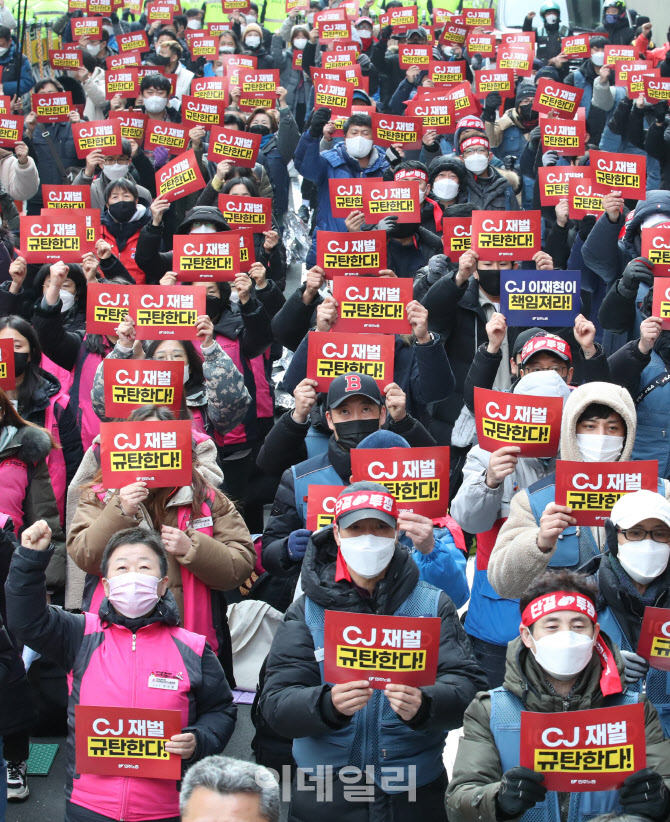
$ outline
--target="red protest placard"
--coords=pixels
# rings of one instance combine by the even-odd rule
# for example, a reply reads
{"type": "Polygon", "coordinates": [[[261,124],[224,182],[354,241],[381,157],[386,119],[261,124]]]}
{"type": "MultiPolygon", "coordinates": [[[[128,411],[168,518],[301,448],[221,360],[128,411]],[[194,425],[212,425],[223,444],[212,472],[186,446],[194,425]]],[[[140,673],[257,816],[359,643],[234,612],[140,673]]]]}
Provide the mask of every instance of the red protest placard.
{"type": "Polygon", "coordinates": [[[219,54],[219,60],[222,64],[224,68],[224,73],[228,74],[232,72],[237,68],[256,69],[257,67],[258,58],[254,55],[234,54],[219,54]]]}
{"type": "Polygon", "coordinates": [[[71,123],[77,157],[84,160],[88,154],[94,150],[100,151],[105,155],[116,155],[122,153],[121,134],[121,127],[119,122],[115,120],[103,120],[105,121],[82,122],[71,123]]]}
{"type": "Polygon", "coordinates": [[[357,275],[378,276],[380,270],[386,269],[387,259],[386,236],[378,237],[374,236],[383,232],[364,231],[358,232],[334,232],[319,230],[317,234],[317,245],[316,252],[317,264],[324,270],[327,280],[337,276],[357,275]]]}
{"type": "Polygon", "coordinates": [[[219,126],[223,124],[225,113],[225,103],[222,101],[212,101],[200,99],[189,96],[182,96],[181,112],[183,121],[196,125],[200,125],[207,129],[213,126],[219,126]]]}
{"type": "Polygon", "coordinates": [[[112,0],[87,0],[87,13],[90,15],[100,15],[109,17],[116,6],[116,3],[112,4],[112,0]]]}
{"type": "Polygon", "coordinates": [[[120,54],[126,54],[130,52],[144,52],[150,50],[147,33],[145,30],[140,31],[136,31],[125,34],[116,34],[116,41],[120,54]]]}
{"type": "Polygon", "coordinates": [[[628,61],[636,60],[639,55],[637,47],[630,45],[623,45],[605,44],[604,51],[605,56],[604,61],[604,65],[615,65],[617,61],[623,60],[628,61]]]}
{"type": "Polygon", "coordinates": [[[446,9],[439,9],[433,8],[433,21],[436,28],[441,27],[455,18],[460,16],[446,9]]]}
{"type": "Polygon", "coordinates": [[[141,289],[134,290],[131,294],[131,314],[135,322],[136,336],[138,340],[170,339],[183,340],[197,340],[195,325],[197,317],[206,314],[206,296],[204,288],[186,288],[182,286],[143,285],[141,289]]]}
{"type": "Polygon", "coordinates": [[[138,52],[132,52],[122,55],[108,55],[105,59],[106,70],[114,70],[126,67],[140,67],[141,54],[138,52]]]}
{"type": "Polygon", "coordinates": [[[645,93],[646,83],[647,79],[660,79],[660,69],[648,69],[644,71],[631,71],[627,73],[625,81],[625,86],[629,97],[633,98],[645,93]]]}
{"type": "Polygon", "coordinates": [[[379,22],[381,27],[392,26],[395,32],[399,33],[404,32],[417,27],[418,23],[418,11],[417,6],[402,7],[392,8],[379,16],[379,22]]]}
{"type": "MultiPolygon", "coordinates": [[[[77,773],[111,776],[138,777],[179,780],[182,758],[165,750],[165,744],[173,736],[182,732],[181,711],[172,710],[136,708],[102,707],[77,704],[75,708],[75,745],[77,773]]],[[[164,687],[175,691],[180,683],[175,679],[173,684],[155,684],[148,687],[164,687]]],[[[149,679],[159,680],[156,674],[150,674],[149,679]]]]}
{"type": "Polygon", "coordinates": [[[331,209],[333,217],[347,217],[352,210],[362,210],[363,202],[362,186],[360,178],[347,178],[343,179],[333,178],[329,178],[329,189],[331,209]]]}
{"type": "Polygon", "coordinates": [[[250,11],[250,0],[222,0],[221,5],[223,11],[228,12],[239,11],[243,13],[250,11]]]}
{"type": "Polygon", "coordinates": [[[657,670],[670,671],[670,609],[646,606],[644,612],[637,649],[637,653],[649,662],[650,667],[657,670]]]}
{"type": "Polygon", "coordinates": [[[641,256],[645,257],[654,265],[654,276],[670,277],[670,223],[662,223],[655,226],[641,229],[641,256]]]}
{"type": "Polygon", "coordinates": [[[399,223],[408,222],[420,222],[420,211],[419,182],[415,180],[405,180],[398,182],[386,182],[376,179],[362,179],[363,203],[363,212],[368,223],[377,223],[384,217],[390,215],[397,215],[399,223]]]}
{"type": "Polygon", "coordinates": [[[327,45],[332,43],[339,39],[341,40],[345,39],[347,40],[351,39],[351,31],[352,25],[349,20],[340,21],[326,22],[320,23],[318,28],[320,45],[327,45]]]}
{"type": "Polygon", "coordinates": [[[227,194],[220,194],[218,200],[219,208],[231,228],[245,227],[250,228],[257,232],[262,231],[268,231],[272,229],[272,198],[255,197],[227,194]]]}
{"type": "Polygon", "coordinates": [[[664,78],[649,77],[645,79],[645,86],[644,91],[646,99],[658,102],[670,100],[670,79],[664,78]]]}
{"type": "Polygon", "coordinates": [[[15,143],[22,140],[24,122],[24,116],[12,115],[4,113],[0,115],[0,146],[12,149],[15,147],[15,143]]]}
{"type": "Polygon", "coordinates": [[[603,196],[608,193],[608,189],[595,185],[592,180],[585,177],[582,179],[575,177],[571,177],[568,182],[569,219],[582,219],[584,216],[591,215],[598,217],[604,212],[602,201],[603,196]]]}
{"type": "Polygon", "coordinates": [[[355,62],[360,54],[360,50],[358,42],[350,40],[338,40],[332,44],[333,51],[339,53],[346,53],[352,56],[352,57],[355,62]]]}
{"type": "Polygon", "coordinates": [[[220,100],[227,103],[228,99],[227,78],[211,77],[194,79],[191,84],[191,93],[195,98],[210,100],[220,100]]]}
{"type": "Polygon", "coordinates": [[[305,12],[309,10],[309,0],[285,0],[285,12],[287,15],[293,10],[305,12]]]}
{"type": "Polygon", "coordinates": [[[337,9],[325,9],[314,14],[314,27],[319,28],[323,23],[327,23],[340,21],[344,22],[347,18],[346,11],[341,7],[337,9]]]}
{"type": "Polygon", "coordinates": [[[256,262],[255,249],[252,230],[248,229],[241,229],[233,233],[238,235],[240,248],[240,271],[248,273],[253,263],[256,262]]]}
{"type": "Polygon", "coordinates": [[[534,57],[534,52],[531,48],[525,50],[518,46],[507,48],[502,47],[498,50],[497,61],[497,69],[513,69],[517,76],[531,76],[534,57]]]}
{"type": "Polygon", "coordinates": [[[493,69],[476,70],[475,73],[476,92],[478,98],[483,98],[491,92],[496,91],[500,94],[503,99],[514,96],[515,90],[514,71],[511,69],[493,69]]]}
{"type": "Polygon", "coordinates": [[[253,168],[257,158],[261,140],[261,134],[246,133],[218,126],[211,128],[208,157],[215,162],[222,160],[232,160],[236,166],[253,168]]]}
{"type": "Polygon", "coordinates": [[[413,300],[413,283],[411,279],[397,279],[393,280],[363,277],[346,277],[336,276],[333,282],[333,296],[338,303],[338,318],[334,328],[339,332],[398,334],[412,334],[411,326],[407,317],[406,305],[413,300]]]}
{"type": "Polygon", "coordinates": [[[0,388],[5,391],[12,390],[16,387],[14,355],[14,344],[12,339],[2,339],[0,342],[0,388]]]}
{"type": "Polygon", "coordinates": [[[91,186],[83,185],[79,186],[65,185],[50,185],[44,184],[42,187],[42,197],[44,205],[49,209],[91,209],[91,186]]]}
{"type": "Polygon", "coordinates": [[[324,681],[335,684],[367,679],[371,688],[383,690],[387,684],[402,684],[416,687],[435,685],[439,648],[441,620],[436,617],[399,617],[326,610],[325,615],[324,656],[324,681]]]}
{"type": "Polygon", "coordinates": [[[394,497],[400,510],[432,518],[443,517],[448,509],[449,490],[450,450],[448,446],[418,448],[358,449],[351,450],[352,482],[367,481],[378,482],[385,486],[394,497]]]}
{"type": "Polygon", "coordinates": [[[228,231],[210,234],[174,235],[173,256],[173,266],[180,282],[205,281],[233,281],[240,270],[240,245],[237,233],[228,231]]]}
{"type": "Polygon", "coordinates": [[[444,92],[446,99],[453,101],[456,121],[460,120],[464,116],[471,114],[478,116],[481,110],[481,106],[474,96],[470,83],[462,83],[449,86],[443,88],[429,89],[429,91],[433,93],[425,95],[424,99],[429,100],[440,99],[439,95],[444,92]]]}
{"type": "Polygon", "coordinates": [[[118,488],[140,481],[146,482],[149,488],[190,486],[192,481],[192,433],[190,420],[169,421],[101,422],[100,439],[100,458],[103,485],[107,488],[118,488]]]}
{"type": "Polygon", "coordinates": [[[177,155],[183,153],[187,149],[189,142],[189,127],[180,125],[166,121],[149,120],[147,121],[144,143],[145,150],[152,150],[160,146],[166,148],[170,155],[177,155]]]}
{"type": "Polygon", "coordinates": [[[464,8],[462,13],[464,24],[469,27],[479,27],[489,29],[493,29],[495,25],[495,9],[491,8],[486,9],[480,8],[464,8]]]}
{"type": "Polygon", "coordinates": [[[107,99],[111,99],[118,94],[123,98],[136,99],[139,95],[139,89],[140,85],[138,68],[131,66],[105,72],[105,95],[107,99]]]}
{"type": "Polygon", "coordinates": [[[207,60],[213,60],[218,59],[218,53],[219,45],[217,37],[211,37],[203,35],[192,38],[190,42],[190,51],[194,59],[201,56],[207,60]]]}
{"type": "Polygon", "coordinates": [[[646,190],[646,155],[613,153],[595,150],[589,153],[592,177],[595,184],[605,188],[621,191],[623,198],[631,198],[644,199],[646,190]]]}
{"type": "Polygon", "coordinates": [[[176,12],[175,7],[169,3],[160,2],[160,0],[154,0],[154,2],[149,2],[146,7],[146,13],[148,22],[151,23],[158,21],[163,22],[172,22],[176,12]]]}
{"type": "Polygon", "coordinates": [[[242,68],[239,71],[239,85],[243,93],[251,94],[256,93],[264,93],[267,97],[267,93],[276,91],[279,86],[279,69],[258,70],[242,68]]]}
{"type": "Polygon", "coordinates": [[[437,85],[447,85],[464,82],[466,80],[465,71],[465,61],[454,61],[452,62],[431,60],[428,71],[428,77],[431,82],[437,85]]]}
{"type": "MultiPolygon", "coordinates": [[[[156,172],[156,187],[158,196],[165,196],[170,202],[179,199],[193,192],[204,189],[205,182],[193,149],[191,149],[167,163],[156,172]]],[[[210,154],[210,159],[214,159],[210,154]]]]}
{"type": "Polygon", "coordinates": [[[399,63],[401,68],[406,69],[415,66],[427,67],[432,59],[432,47],[428,45],[415,44],[411,45],[405,44],[401,44],[398,49],[399,63]]]}
{"type": "Polygon", "coordinates": [[[60,50],[49,50],[48,55],[49,64],[54,71],[75,71],[83,67],[82,54],[81,50],[73,47],[68,47],[60,50]]]}
{"type": "Polygon", "coordinates": [[[184,378],[184,362],[175,361],[104,359],[103,364],[103,376],[105,407],[105,416],[109,419],[119,418],[125,420],[133,409],[146,405],[156,405],[168,407],[178,416],[180,410],[184,378]]]}
{"type": "Polygon", "coordinates": [[[143,142],[146,124],[148,120],[148,114],[139,111],[129,110],[110,110],[109,115],[109,119],[116,119],[120,122],[122,138],[133,139],[141,146],[143,142]]]}
{"type": "Polygon", "coordinates": [[[207,24],[206,29],[209,34],[217,36],[226,31],[232,31],[232,21],[217,21],[207,24]]]}
{"type": "Polygon", "coordinates": [[[439,134],[454,133],[456,125],[455,102],[449,99],[425,100],[414,98],[407,103],[406,110],[406,115],[421,117],[424,129],[433,129],[439,134]]]}
{"type": "Polygon", "coordinates": [[[418,117],[397,117],[393,115],[379,114],[372,114],[373,139],[374,145],[388,146],[399,143],[408,148],[416,148],[420,147],[423,131],[423,120],[418,117]]]}
{"type": "Polygon", "coordinates": [[[321,71],[312,71],[312,79],[314,88],[315,98],[314,109],[325,107],[331,109],[332,115],[343,114],[349,115],[353,99],[354,85],[343,80],[338,82],[327,79],[321,71]]]}
{"type": "Polygon", "coordinates": [[[439,45],[457,45],[464,46],[466,40],[470,30],[462,23],[462,19],[460,16],[458,19],[454,18],[449,22],[445,24],[439,39],[439,45]]]}
{"type": "Polygon", "coordinates": [[[476,54],[494,59],[496,51],[496,37],[492,34],[471,34],[467,36],[465,44],[468,54],[472,55],[476,54]]]}
{"type": "Polygon", "coordinates": [[[559,118],[572,119],[583,95],[583,89],[557,82],[547,78],[541,78],[537,84],[533,108],[541,113],[556,112],[559,118]]]}
{"type": "Polygon", "coordinates": [[[484,389],[475,387],[475,417],[479,447],[491,453],[505,446],[516,446],[520,449],[519,456],[545,458],[555,457],[559,447],[563,400],[559,397],[542,397],[522,395],[484,389]]]}
{"type": "Polygon", "coordinates": [[[656,492],[658,487],[658,460],[643,460],[614,462],[583,462],[558,460],[556,464],[555,498],[556,504],[569,506],[578,525],[603,525],[616,501],[625,494],[640,490],[648,490],[656,492]]]}
{"type": "Polygon", "coordinates": [[[626,777],[646,767],[646,751],[644,706],[639,703],[609,708],[551,713],[521,711],[521,726],[520,765],[544,775],[543,785],[550,791],[575,792],[612,790],[621,786],[626,777]]]}
{"type": "Polygon", "coordinates": [[[31,93],[31,104],[32,110],[37,116],[37,122],[41,123],[58,122],[69,122],[69,114],[72,107],[72,96],[70,92],[60,92],[56,93],[31,93]]]}
{"type": "Polygon", "coordinates": [[[66,263],[81,263],[82,254],[95,251],[95,241],[101,236],[100,221],[100,212],[96,209],[81,211],[58,211],[46,209],[47,215],[20,217],[21,254],[28,263],[47,263],[61,260],[66,263]]]}
{"type": "Polygon", "coordinates": [[[541,144],[543,153],[547,151],[553,151],[562,156],[581,156],[585,153],[586,137],[586,123],[582,120],[565,120],[558,118],[539,117],[539,123],[541,130],[541,144]]]}
{"type": "Polygon", "coordinates": [[[135,286],[100,283],[89,283],[87,287],[86,320],[86,330],[88,334],[114,335],[116,327],[130,314],[131,308],[130,298],[135,286]]]}
{"type": "Polygon", "coordinates": [[[321,70],[319,73],[321,79],[337,83],[344,81],[351,83],[356,88],[360,88],[368,92],[369,88],[369,78],[363,77],[361,66],[357,64],[345,66],[338,68],[334,67],[327,70],[321,70]]]}
{"type": "Polygon", "coordinates": [[[506,214],[499,211],[476,211],[472,214],[472,249],[477,252],[481,260],[531,260],[536,253],[541,250],[541,211],[526,211],[521,214],[506,214]]]}
{"type": "Polygon", "coordinates": [[[74,41],[79,41],[81,37],[86,36],[93,41],[102,39],[102,18],[87,17],[83,18],[70,18],[71,33],[74,41]]]}
{"type": "Polygon", "coordinates": [[[521,46],[523,48],[532,47],[534,48],[536,40],[536,31],[524,32],[513,31],[515,32],[503,32],[501,36],[501,42],[504,47],[508,48],[517,46],[521,46]]]}
{"type": "Polygon", "coordinates": [[[297,71],[302,70],[303,50],[299,50],[294,48],[292,52],[292,70],[297,71]]]}
{"type": "Polygon", "coordinates": [[[452,261],[457,261],[471,246],[472,220],[458,217],[450,218],[444,217],[442,223],[442,233],[444,254],[452,261]]]}
{"type": "Polygon", "coordinates": [[[561,38],[561,53],[569,58],[586,57],[590,56],[590,39],[591,35],[587,34],[580,34],[582,35],[570,36],[561,38]]]}
{"type": "Polygon", "coordinates": [[[620,61],[616,63],[615,68],[616,80],[615,85],[620,86],[627,86],[627,81],[628,75],[632,72],[638,73],[648,71],[654,69],[653,61],[649,60],[635,60],[631,61],[620,61]]]}
{"type": "Polygon", "coordinates": [[[389,335],[359,334],[310,331],[308,337],[308,356],[306,376],[317,381],[317,390],[326,391],[335,377],[351,372],[364,373],[374,378],[381,390],[393,380],[394,364],[394,337],[389,335]]]}
{"type": "Polygon", "coordinates": [[[319,530],[333,523],[336,499],[346,486],[334,485],[309,485],[306,499],[307,505],[307,511],[305,521],[305,528],[311,531],[319,530]]]}
{"type": "Polygon", "coordinates": [[[663,330],[670,330],[670,278],[662,277],[657,277],[654,282],[653,293],[652,316],[661,318],[663,330]]]}

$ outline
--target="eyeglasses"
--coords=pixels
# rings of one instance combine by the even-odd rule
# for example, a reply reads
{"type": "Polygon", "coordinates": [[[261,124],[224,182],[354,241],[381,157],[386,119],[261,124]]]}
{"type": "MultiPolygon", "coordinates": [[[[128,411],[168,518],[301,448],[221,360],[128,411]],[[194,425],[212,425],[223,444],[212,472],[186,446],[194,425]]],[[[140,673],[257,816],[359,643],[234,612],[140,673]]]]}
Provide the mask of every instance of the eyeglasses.
{"type": "Polygon", "coordinates": [[[663,543],[670,543],[670,529],[666,528],[654,528],[650,532],[640,527],[634,527],[627,529],[617,529],[619,533],[623,534],[626,540],[634,542],[643,540],[648,534],[653,541],[663,543]]]}
{"type": "Polygon", "coordinates": [[[544,368],[537,366],[531,366],[527,368],[522,367],[525,372],[529,374],[534,374],[542,372],[547,372],[552,371],[560,375],[567,374],[568,366],[562,365],[555,365],[550,367],[544,368]]]}
{"type": "Polygon", "coordinates": [[[103,161],[103,165],[107,165],[106,166],[115,164],[128,165],[130,164],[130,158],[126,157],[122,157],[106,156],[103,161]]]}
{"type": "Polygon", "coordinates": [[[484,147],[480,147],[476,148],[466,149],[463,153],[463,157],[468,157],[477,154],[484,155],[488,156],[489,150],[484,147]]]}

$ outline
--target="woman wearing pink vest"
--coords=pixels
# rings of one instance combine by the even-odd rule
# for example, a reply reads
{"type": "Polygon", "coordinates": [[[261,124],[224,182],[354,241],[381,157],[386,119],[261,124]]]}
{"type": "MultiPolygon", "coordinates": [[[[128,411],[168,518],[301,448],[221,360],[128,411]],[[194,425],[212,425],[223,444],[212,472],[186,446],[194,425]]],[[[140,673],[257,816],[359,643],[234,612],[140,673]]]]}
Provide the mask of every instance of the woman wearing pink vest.
{"type": "Polygon", "coordinates": [[[105,597],[96,613],[73,614],[48,605],[45,594],[45,570],[53,551],[50,528],[41,520],[23,533],[22,545],[14,554],[6,588],[8,622],[20,641],[57,662],[68,671],[69,701],[65,822],[105,822],[109,820],[179,822],[177,781],[162,779],[95,775],[75,771],[75,709],[76,705],[173,710],[181,713],[181,731],[163,744],[166,752],[182,758],[182,770],[200,759],[223,750],[234,730],[236,711],[226,677],[204,636],[179,628],[179,610],[169,590],[168,558],[158,533],[140,528],[123,530],[113,536],[103,550],[100,563],[105,597]]]}

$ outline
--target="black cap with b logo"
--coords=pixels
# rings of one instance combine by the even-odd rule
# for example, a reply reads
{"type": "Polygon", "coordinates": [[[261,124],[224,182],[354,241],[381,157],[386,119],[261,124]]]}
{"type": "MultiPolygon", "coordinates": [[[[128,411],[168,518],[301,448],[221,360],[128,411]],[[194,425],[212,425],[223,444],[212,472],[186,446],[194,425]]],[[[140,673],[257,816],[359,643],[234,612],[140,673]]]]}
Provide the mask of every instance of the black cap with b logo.
{"type": "Polygon", "coordinates": [[[361,395],[367,397],[380,407],[383,403],[381,392],[375,380],[370,376],[356,372],[352,372],[336,377],[331,384],[327,396],[327,410],[335,408],[350,396],[361,395]]]}

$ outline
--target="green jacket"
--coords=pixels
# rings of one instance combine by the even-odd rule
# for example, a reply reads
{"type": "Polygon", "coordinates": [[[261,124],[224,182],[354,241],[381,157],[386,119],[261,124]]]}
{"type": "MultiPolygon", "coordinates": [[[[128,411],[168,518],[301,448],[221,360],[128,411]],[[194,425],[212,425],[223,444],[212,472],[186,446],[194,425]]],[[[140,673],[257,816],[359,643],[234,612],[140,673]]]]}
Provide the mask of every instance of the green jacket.
{"type": "MultiPolygon", "coordinates": [[[[490,728],[491,702],[489,692],[479,692],[465,713],[463,730],[446,799],[449,822],[496,822],[495,800],[499,790],[502,773],[500,758],[490,728]]],[[[546,713],[581,710],[602,707],[604,698],[599,686],[601,670],[599,660],[595,654],[569,696],[565,698],[551,692],[542,670],[536,663],[533,655],[522,643],[520,637],[509,643],[507,654],[504,687],[520,698],[527,710],[546,713]]],[[[670,740],[664,740],[662,728],[656,710],[642,694],[639,701],[644,704],[647,751],[647,766],[659,772],[670,788],[670,740]]],[[[622,683],[624,667],[618,648],[607,641],[613,651],[622,683]]]]}

